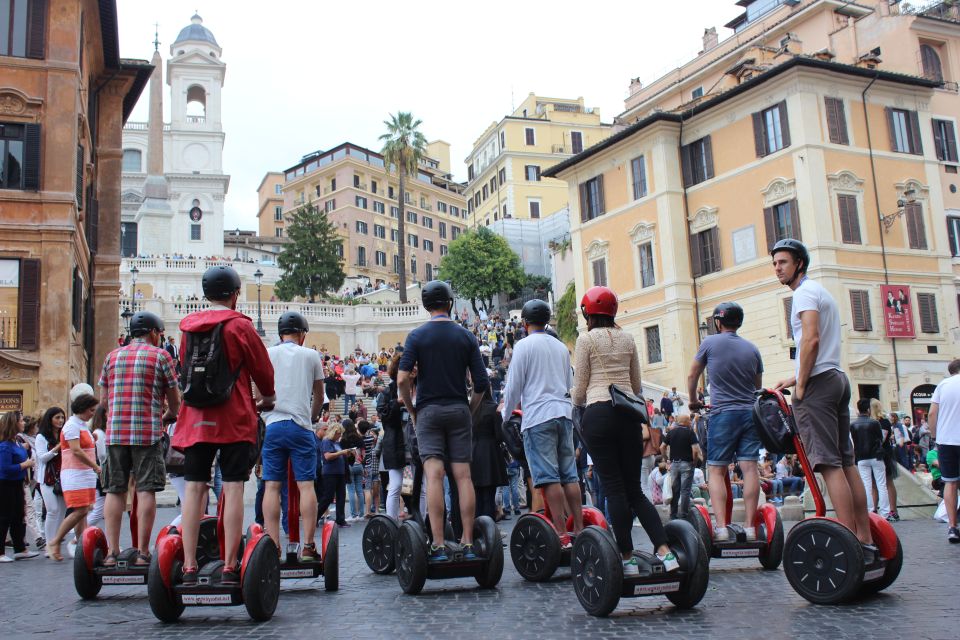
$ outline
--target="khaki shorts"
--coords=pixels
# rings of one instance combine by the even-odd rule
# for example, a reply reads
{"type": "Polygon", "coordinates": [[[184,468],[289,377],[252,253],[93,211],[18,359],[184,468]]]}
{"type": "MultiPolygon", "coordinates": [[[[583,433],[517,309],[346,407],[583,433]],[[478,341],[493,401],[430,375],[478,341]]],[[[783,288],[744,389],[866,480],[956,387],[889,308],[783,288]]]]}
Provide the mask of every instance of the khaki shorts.
{"type": "Polygon", "coordinates": [[[849,405],[851,397],[851,388],[847,376],[841,371],[832,369],[809,378],[802,401],[793,400],[793,408],[798,430],[808,457],[815,470],[819,467],[846,467],[855,465],[854,451],[850,435],[850,418],[849,405]]]}
{"type": "Polygon", "coordinates": [[[105,493],[124,493],[128,491],[129,478],[132,472],[135,479],[136,491],[157,493],[165,488],[166,480],[162,443],[158,441],[152,445],[108,445],[104,489],[105,493]]]}

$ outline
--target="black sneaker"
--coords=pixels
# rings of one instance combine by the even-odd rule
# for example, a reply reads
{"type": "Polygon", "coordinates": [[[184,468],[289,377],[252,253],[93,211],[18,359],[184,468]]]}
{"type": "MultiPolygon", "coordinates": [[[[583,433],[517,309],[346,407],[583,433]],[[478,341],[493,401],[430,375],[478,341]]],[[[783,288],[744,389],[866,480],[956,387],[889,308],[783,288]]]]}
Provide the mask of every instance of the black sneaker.
{"type": "Polygon", "coordinates": [[[875,545],[861,544],[864,558],[864,565],[867,566],[874,564],[879,556],[879,549],[875,545]]]}
{"type": "Polygon", "coordinates": [[[240,572],[239,567],[234,567],[232,568],[225,568],[222,572],[220,583],[223,586],[237,586],[240,582],[240,572]]]}
{"type": "Polygon", "coordinates": [[[478,556],[472,543],[468,544],[464,544],[462,548],[463,548],[463,556],[464,560],[472,561],[478,559],[478,556]]]}
{"type": "Polygon", "coordinates": [[[182,575],[182,584],[185,586],[194,586],[197,584],[197,580],[198,568],[194,567],[195,568],[184,568],[182,575]]]}
{"type": "Polygon", "coordinates": [[[948,531],[947,538],[950,543],[960,543],[960,529],[957,527],[951,527],[948,531]]]}
{"type": "Polygon", "coordinates": [[[427,560],[430,562],[447,562],[449,558],[446,553],[446,547],[433,545],[431,543],[427,560]]]}

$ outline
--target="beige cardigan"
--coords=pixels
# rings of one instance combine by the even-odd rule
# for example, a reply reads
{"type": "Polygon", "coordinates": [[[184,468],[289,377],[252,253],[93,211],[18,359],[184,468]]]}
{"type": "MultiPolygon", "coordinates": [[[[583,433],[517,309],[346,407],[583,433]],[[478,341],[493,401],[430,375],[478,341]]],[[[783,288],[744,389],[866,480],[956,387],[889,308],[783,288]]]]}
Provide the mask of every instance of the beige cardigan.
{"type": "Polygon", "coordinates": [[[615,384],[623,390],[630,390],[638,396],[641,392],[640,365],[636,345],[632,336],[618,328],[598,328],[580,335],[576,341],[574,364],[575,371],[574,386],[571,392],[571,397],[574,405],[584,406],[603,401],[610,401],[609,384],[615,384]]]}

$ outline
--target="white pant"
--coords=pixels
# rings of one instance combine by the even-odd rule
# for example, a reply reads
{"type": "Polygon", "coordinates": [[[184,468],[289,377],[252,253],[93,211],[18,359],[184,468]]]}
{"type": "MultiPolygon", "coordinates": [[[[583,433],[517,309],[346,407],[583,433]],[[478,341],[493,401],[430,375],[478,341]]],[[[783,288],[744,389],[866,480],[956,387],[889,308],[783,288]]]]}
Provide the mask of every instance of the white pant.
{"type": "Polygon", "coordinates": [[[182,515],[182,508],[185,503],[186,495],[186,481],[184,476],[180,475],[175,476],[167,474],[168,480],[175,489],[179,497],[181,514],[179,512],[171,523],[174,526],[179,526],[182,515]]]}
{"type": "Polygon", "coordinates": [[[857,465],[859,473],[865,489],[868,509],[868,511],[873,511],[874,507],[872,488],[872,481],[876,482],[879,503],[878,508],[879,513],[884,517],[888,516],[890,512],[890,507],[889,498],[887,490],[885,467],[883,460],[871,459],[858,461],[857,465]]]}
{"type": "Polygon", "coordinates": [[[37,526],[38,520],[35,510],[35,504],[30,494],[30,488],[24,485],[25,509],[25,518],[26,530],[25,539],[32,544],[38,538],[43,536],[43,529],[37,526]]]}
{"type": "Polygon", "coordinates": [[[104,509],[106,496],[97,492],[95,504],[87,516],[86,521],[88,527],[99,527],[105,529],[104,509]]]}
{"type": "Polygon", "coordinates": [[[44,524],[44,529],[45,539],[49,542],[55,539],[58,530],[65,516],[66,505],[62,495],[58,496],[54,494],[53,487],[41,483],[40,488],[47,514],[44,524]]]}
{"type": "Polygon", "coordinates": [[[400,501],[403,476],[403,469],[388,469],[387,471],[389,476],[386,501],[386,513],[392,519],[397,520],[399,516],[400,501]]]}
{"type": "Polygon", "coordinates": [[[35,520],[35,528],[39,533],[39,534],[45,538],[45,530],[43,512],[44,503],[42,494],[38,486],[37,490],[32,499],[33,508],[35,520]]]}
{"type": "Polygon", "coordinates": [[[641,486],[644,494],[652,503],[652,490],[650,484],[650,474],[654,468],[656,456],[652,455],[642,457],[641,472],[641,486]]]}

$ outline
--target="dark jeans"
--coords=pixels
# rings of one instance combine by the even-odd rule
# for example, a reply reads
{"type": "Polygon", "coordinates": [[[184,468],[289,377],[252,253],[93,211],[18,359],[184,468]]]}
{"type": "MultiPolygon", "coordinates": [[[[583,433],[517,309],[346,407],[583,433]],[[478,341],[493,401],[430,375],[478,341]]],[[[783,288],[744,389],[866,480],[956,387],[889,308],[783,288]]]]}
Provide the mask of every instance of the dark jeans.
{"type": "Polygon", "coordinates": [[[683,461],[674,461],[671,463],[670,474],[672,490],[672,495],[670,505],[670,513],[671,519],[682,518],[686,517],[691,499],[691,491],[694,472],[692,463],[683,461]]]}
{"type": "Polygon", "coordinates": [[[5,542],[7,538],[8,531],[13,544],[14,551],[18,553],[26,550],[25,539],[26,526],[24,518],[25,507],[24,498],[24,483],[20,480],[1,480],[0,485],[0,555],[5,554],[5,542]]]}
{"type": "Polygon", "coordinates": [[[588,406],[583,417],[583,437],[594,464],[594,472],[601,482],[616,540],[621,553],[627,553],[633,550],[632,532],[633,516],[637,517],[656,548],[666,543],[666,536],[658,513],[643,493],[640,479],[643,446],[641,429],[630,426],[613,408],[610,402],[598,402],[588,406]]]}
{"type": "Polygon", "coordinates": [[[318,504],[318,519],[329,507],[336,497],[336,520],[337,524],[346,524],[345,515],[346,493],[346,478],[345,474],[327,474],[323,476],[323,495],[318,504]]]}

